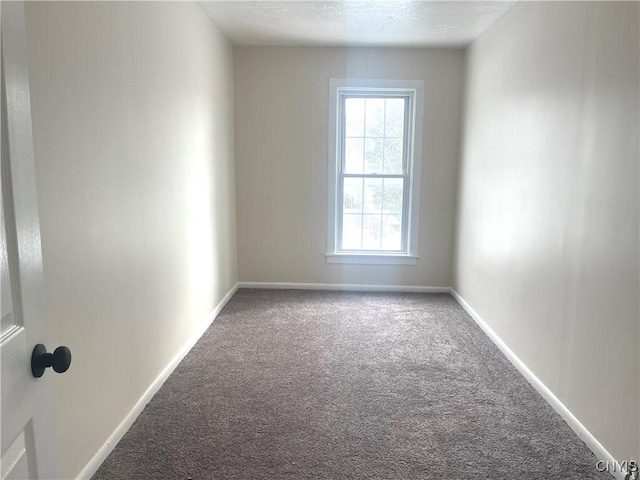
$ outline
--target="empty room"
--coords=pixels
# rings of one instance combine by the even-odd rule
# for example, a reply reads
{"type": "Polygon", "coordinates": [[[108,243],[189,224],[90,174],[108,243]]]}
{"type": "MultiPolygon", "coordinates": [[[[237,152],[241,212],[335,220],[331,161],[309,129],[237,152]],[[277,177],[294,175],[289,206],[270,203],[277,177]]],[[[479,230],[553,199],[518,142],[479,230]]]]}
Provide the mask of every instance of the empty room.
{"type": "Polygon", "coordinates": [[[156,480],[345,479],[510,480],[639,480],[640,442],[640,10],[639,1],[186,1],[1,1],[2,46],[1,413],[1,479],[156,480]]]}

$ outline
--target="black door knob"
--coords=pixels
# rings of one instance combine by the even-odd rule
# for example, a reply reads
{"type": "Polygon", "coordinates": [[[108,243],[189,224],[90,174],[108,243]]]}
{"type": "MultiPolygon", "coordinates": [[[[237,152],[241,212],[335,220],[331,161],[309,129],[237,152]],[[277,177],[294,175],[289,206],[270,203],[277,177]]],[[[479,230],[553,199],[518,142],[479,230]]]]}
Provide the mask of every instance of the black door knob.
{"type": "Polygon", "coordinates": [[[37,378],[42,377],[47,367],[53,367],[53,370],[58,373],[62,373],[67,371],[71,362],[71,351],[65,346],[61,346],[55,349],[53,353],[47,353],[46,348],[43,344],[39,344],[34,347],[31,359],[31,367],[32,375],[37,378]]]}

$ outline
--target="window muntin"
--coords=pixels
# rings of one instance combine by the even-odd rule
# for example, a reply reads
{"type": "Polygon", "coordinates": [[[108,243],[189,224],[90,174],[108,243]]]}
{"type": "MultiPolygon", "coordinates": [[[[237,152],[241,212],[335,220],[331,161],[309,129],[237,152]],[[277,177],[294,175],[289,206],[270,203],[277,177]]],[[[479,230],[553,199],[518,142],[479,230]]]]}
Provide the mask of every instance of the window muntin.
{"type": "Polygon", "coordinates": [[[337,171],[336,253],[408,254],[409,220],[411,177],[412,126],[415,92],[411,90],[387,89],[378,88],[358,90],[338,88],[337,171]]]}

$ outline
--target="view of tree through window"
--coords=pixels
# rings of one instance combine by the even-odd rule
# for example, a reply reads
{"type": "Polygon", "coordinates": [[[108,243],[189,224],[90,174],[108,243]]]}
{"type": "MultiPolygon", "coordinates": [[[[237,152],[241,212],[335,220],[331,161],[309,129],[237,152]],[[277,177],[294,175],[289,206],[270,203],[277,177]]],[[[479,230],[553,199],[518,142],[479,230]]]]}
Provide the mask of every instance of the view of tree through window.
{"type": "Polygon", "coordinates": [[[342,227],[341,250],[399,251],[403,249],[403,232],[404,198],[406,186],[405,137],[405,112],[408,107],[408,99],[403,96],[380,97],[348,96],[344,98],[342,140],[342,227]]]}

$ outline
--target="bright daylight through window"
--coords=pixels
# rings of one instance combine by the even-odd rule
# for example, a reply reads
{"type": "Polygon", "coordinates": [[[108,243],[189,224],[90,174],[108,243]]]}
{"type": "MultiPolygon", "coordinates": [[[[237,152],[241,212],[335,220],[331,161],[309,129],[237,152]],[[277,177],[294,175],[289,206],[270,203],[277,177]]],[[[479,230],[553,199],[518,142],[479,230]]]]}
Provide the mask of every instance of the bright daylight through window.
{"type": "Polygon", "coordinates": [[[330,139],[329,200],[329,235],[327,260],[332,263],[393,263],[416,264],[418,187],[419,156],[421,125],[422,82],[365,81],[364,82],[331,80],[330,133],[336,137],[330,139]]]}

